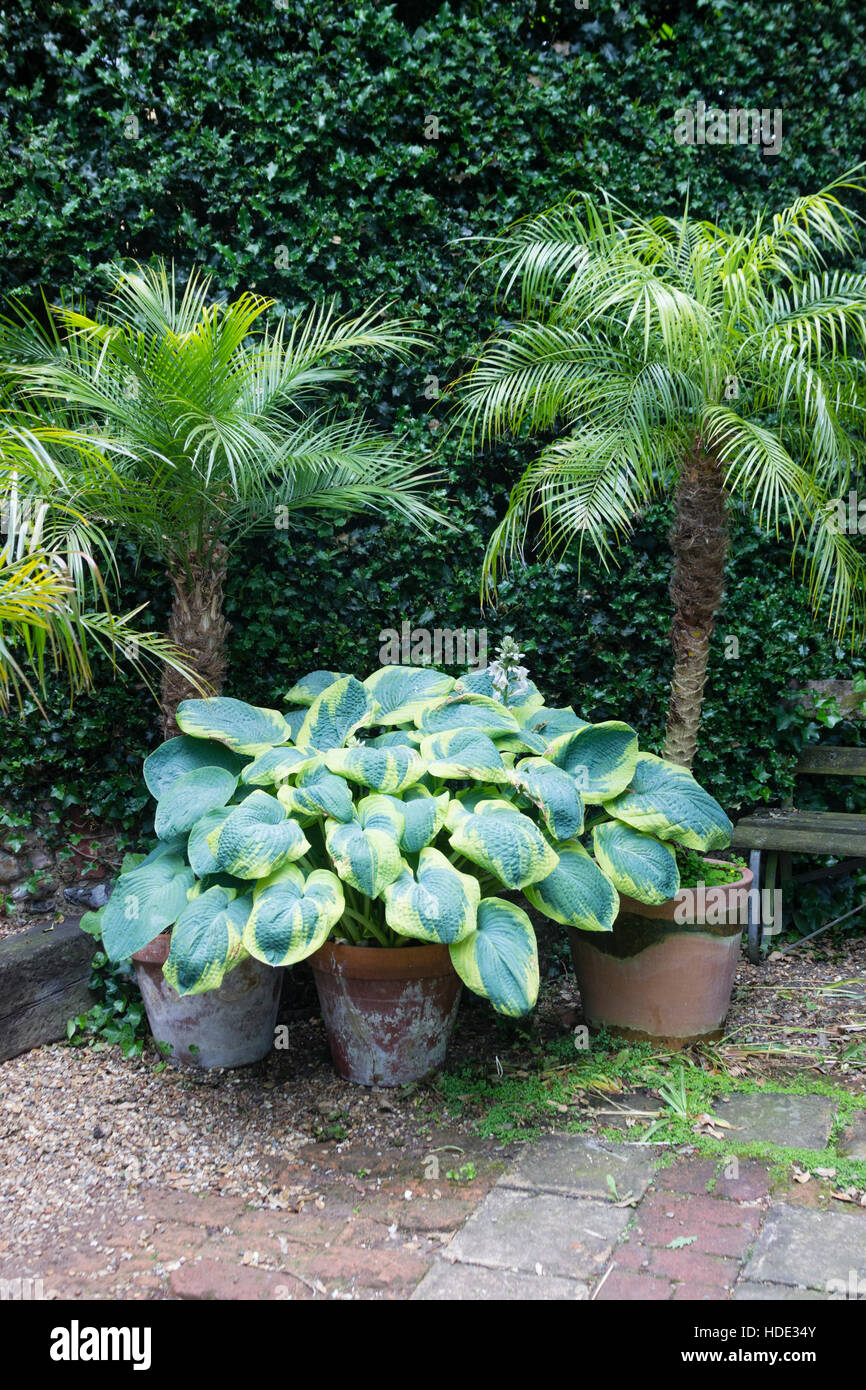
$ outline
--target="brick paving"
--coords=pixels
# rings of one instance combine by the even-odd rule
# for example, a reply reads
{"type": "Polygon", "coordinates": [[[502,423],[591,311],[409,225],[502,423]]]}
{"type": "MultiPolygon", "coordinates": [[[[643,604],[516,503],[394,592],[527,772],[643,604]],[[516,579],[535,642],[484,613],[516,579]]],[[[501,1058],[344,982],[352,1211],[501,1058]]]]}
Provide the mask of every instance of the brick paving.
{"type": "MultiPolygon", "coordinates": [[[[130,1188],[121,1204],[96,1201],[85,1218],[44,1234],[43,1247],[24,1262],[0,1242],[0,1279],[38,1278],[47,1298],[205,1300],[446,1299],[699,1301],[866,1298],[866,1210],[853,1205],[816,1209],[815,1185],[773,1193],[768,1161],[712,1160],[659,1147],[556,1134],[505,1154],[488,1141],[471,1149],[463,1138],[458,1171],[449,1168],[454,1155],[435,1156],[447,1135],[431,1141],[428,1155],[395,1149],[373,1152],[325,1144],[309,1145],[275,1177],[274,1191],[307,1191],[293,1206],[251,1207],[240,1197],[211,1196],[146,1184],[130,1188]]],[[[780,1119],[779,1097],[773,1097],[773,1124],[780,1119]]],[[[804,1120],[801,1098],[796,1098],[798,1123],[804,1120]]],[[[824,1124],[823,1108],[811,1117],[824,1124]]]]}

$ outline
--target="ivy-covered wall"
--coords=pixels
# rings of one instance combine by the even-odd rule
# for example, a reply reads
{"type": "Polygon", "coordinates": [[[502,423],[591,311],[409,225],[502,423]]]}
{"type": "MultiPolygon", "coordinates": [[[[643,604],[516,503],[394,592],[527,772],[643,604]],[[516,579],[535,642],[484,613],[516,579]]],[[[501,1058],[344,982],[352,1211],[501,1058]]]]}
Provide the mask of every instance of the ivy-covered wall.
{"type": "MultiPolygon", "coordinates": [[[[617,571],[534,563],[503,585],[498,610],[479,616],[476,581],[483,545],[527,454],[515,446],[475,459],[444,434],[437,395],[495,320],[488,282],[468,275],[479,248],[464,238],[485,236],[583,186],[600,185],[644,210],[674,211],[684,200],[707,217],[736,220],[825,183],[866,153],[866,37],[858,4],[721,0],[656,3],[508,3],[352,5],[330,0],[191,0],[180,7],[149,0],[17,0],[0,8],[0,289],[95,292],[98,266],[120,255],[146,259],[155,253],[210,266],[221,289],[254,288],[290,311],[326,294],[348,309],[382,296],[426,325],[434,344],[411,365],[367,373],[361,389],[379,423],[406,431],[419,453],[437,449],[443,479],[436,493],[458,530],[430,544],[399,525],[310,523],[236,555],[230,580],[231,694],[272,702],[299,672],[318,665],[362,671],[376,665],[380,630],[407,620],[426,627],[487,626],[491,639],[512,631],[543,688],[595,719],[616,713],[633,721],[650,747],[661,735],[668,674],[668,558],[664,509],[649,514],[617,571]],[[756,146],[683,146],[674,141],[675,110],[697,103],[782,110],[783,141],[777,157],[756,146]]],[[[737,517],[725,609],[714,648],[702,751],[696,770],[730,808],[770,797],[785,784],[795,738],[782,698],[790,680],[850,673],[857,663],[814,625],[783,545],[757,537],[748,517],[737,517]]],[[[59,695],[45,724],[36,712],[1,729],[0,799],[22,802],[37,788],[60,805],[73,799],[98,813],[126,818],[143,806],[137,772],[155,722],[148,693],[128,680],[104,685],[68,712],[59,695]]],[[[150,601],[152,622],[164,621],[165,586],[146,557],[135,572],[131,552],[123,557],[128,602],[150,601]]]]}

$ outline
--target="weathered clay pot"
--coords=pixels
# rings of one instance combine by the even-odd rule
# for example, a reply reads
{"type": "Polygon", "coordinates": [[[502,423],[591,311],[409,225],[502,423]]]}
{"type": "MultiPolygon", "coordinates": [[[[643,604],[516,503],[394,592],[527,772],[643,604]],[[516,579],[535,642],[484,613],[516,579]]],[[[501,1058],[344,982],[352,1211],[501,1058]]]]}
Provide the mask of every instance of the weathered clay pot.
{"type": "Polygon", "coordinates": [[[623,894],[612,933],[592,933],[569,928],[571,949],[587,1024],[631,1039],[658,1041],[675,1050],[697,1041],[722,1037],[740,950],[740,938],[747,919],[747,895],[754,879],[749,869],[735,882],[706,888],[703,901],[698,889],[681,889],[673,898],[660,905],[646,905],[623,894]]]}
{"type": "Polygon", "coordinates": [[[391,948],[350,946],[328,942],[310,957],[334,1065],[340,1075],[359,1084],[391,1086],[418,1080],[442,1065],[459,1006],[462,985],[445,946],[425,945],[391,948]]]}
{"type": "Polygon", "coordinates": [[[162,934],[132,957],[154,1040],[171,1045],[166,1058],[176,1064],[203,1068],[240,1067],[261,1060],[272,1048],[284,969],[270,967],[248,956],[228,974],[217,989],[198,995],[179,995],[165,979],[162,968],[170,950],[170,935],[162,934]]]}

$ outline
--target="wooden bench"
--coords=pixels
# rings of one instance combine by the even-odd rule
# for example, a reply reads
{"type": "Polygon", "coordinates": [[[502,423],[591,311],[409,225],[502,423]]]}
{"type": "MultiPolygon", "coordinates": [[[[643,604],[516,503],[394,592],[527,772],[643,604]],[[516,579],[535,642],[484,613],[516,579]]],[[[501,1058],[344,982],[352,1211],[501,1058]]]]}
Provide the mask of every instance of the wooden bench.
{"type": "MultiPolygon", "coordinates": [[[[777,880],[797,884],[841,875],[866,864],[866,814],[851,814],[797,809],[792,803],[781,808],[758,811],[739,820],[734,826],[732,848],[747,851],[756,889],[774,892],[777,880]],[[791,874],[791,854],[835,857],[841,862],[806,874],[791,874]]],[[[866,777],[866,747],[849,747],[834,745],[809,745],[803,749],[794,775],[866,777]]],[[[804,697],[807,704],[819,696],[833,695],[845,717],[860,720],[866,717],[862,695],[854,693],[852,681],[809,682],[810,693],[804,697]]],[[[749,904],[748,926],[749,960],[759,964],[764,925],[758,894],[751,894],[749,904]]],[[[782,923],[772,922],[777,931],[782,923]]]]}

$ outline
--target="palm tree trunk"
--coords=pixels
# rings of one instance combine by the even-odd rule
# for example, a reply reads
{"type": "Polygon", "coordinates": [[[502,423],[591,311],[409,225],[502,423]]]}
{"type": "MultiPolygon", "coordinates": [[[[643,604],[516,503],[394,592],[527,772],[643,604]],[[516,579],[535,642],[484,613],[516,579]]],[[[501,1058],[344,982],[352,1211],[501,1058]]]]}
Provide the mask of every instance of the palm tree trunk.
{"type": "MultiPolygon", "coordinates": [[[[217,542],[209,547],[206,558],[192,554],[183,564],[177,556],[170,559],[169,576],[173,591],[173,602],[167,634],[185,653],[199,676],[210,688],[207,694],[218,695],[222,687],[226,664],[226,641],[230,626],[224,617],[223,604],[228,552],[225,546],[217,542]]],[[[164,738],[170,738],[179,732],[175,716],[179,704],[183,699],[200,697],[202,693],[177,672],[165,666],[162,679],[160,700],[164,738]]]]}
{"type": "Polygon", "coordinates": [[[669,538],[675,559],[670,591],[675,609],[671,633],[674,661],[674,671],[668,709],[664,758],[690,768],[693,762],[700,723],[711,636],[724,589],[724,570],[728,541],[726,503],[721,469],[717,458],[706,452],[698,439],[683,462],[675,498],[675,518],[669,538]]]}

